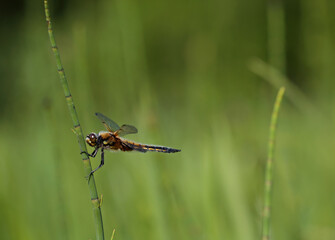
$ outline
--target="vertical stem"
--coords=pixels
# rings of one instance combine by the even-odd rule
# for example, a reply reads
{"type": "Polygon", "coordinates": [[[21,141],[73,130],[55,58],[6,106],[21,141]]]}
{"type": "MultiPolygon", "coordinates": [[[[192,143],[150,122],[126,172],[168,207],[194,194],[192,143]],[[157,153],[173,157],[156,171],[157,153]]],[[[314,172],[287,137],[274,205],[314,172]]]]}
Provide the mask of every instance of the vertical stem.
{"type": "Polygon", "coordinates": [[[280,107],[281,102],[285,91],[285,87],[281,87],[278,92],[274,106],[271,119],[270,128],[268,147],[268,156],[266,166],[264,190],[264,206],[263,210],[262,229],[262,240],[266,240],[270,239],[270,224],[271,202],[272,183],[273,173],[273,165],[274,147],[276,130],[278,114],[280,107]]]}
{"type": "Polygon", "coordinates": [[[285,14],[282,0],[268,0],[267,13],[268,29],[267,27],[268,35],[268,60],[269,64],[279,70],[283,74],[285,74],[286,68],[285,44],[285,14]]]}
{"type": "MultiPolygon", "coordinates": [[[[92,170],[90,159],[86,153],[87,151],[85,141],[83,135],[82,129],[80,124],[74,103],[68,84],[64,69],[62,65],[60,55],[55,40],[52,28],[48,6],[47,0],[44,0],[45,15],[48,27],[48,32],[52,50],[54,54],[56,60],[57,68],[63,90],[73,124],[74,130],[77,136],[78,141],[83,162],[84,166],[85,175],[88,176],[92,170]]],[[[92,174],[88,182],[89,191],[93,208],[93,212],[95,220],[96,234],[97,240],[103,240],[104,238],[103,224],[101,210],[101,206],[96,187],[95,182],[94,176],[92,174]]]]}

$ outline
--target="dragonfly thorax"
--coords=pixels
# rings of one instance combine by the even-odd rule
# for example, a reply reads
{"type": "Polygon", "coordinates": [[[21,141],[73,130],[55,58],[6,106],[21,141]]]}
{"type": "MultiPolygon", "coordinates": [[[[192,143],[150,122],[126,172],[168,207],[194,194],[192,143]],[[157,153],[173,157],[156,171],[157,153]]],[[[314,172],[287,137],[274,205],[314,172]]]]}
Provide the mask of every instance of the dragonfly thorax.
{"type": "Polygon", "coordinates": [[[91,147],[95,147],[97,144],[98,137],[96,133],[90,133],[90,134],[86,136],[86,140],[87,144],[91,146],[91,147]]]}

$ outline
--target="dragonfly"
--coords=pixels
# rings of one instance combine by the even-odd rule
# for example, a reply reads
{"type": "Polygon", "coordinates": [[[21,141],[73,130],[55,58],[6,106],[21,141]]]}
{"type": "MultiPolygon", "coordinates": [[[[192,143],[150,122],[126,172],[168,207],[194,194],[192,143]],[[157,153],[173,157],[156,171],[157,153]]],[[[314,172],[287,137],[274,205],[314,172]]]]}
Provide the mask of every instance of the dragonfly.
{"type": "Polygon", "coordinates": [[[93,132],[86,136],[86,141],[88,145],[95,148],[93,152],[90,154],[86,152],[90,157],[96,157],[97,154],[100,148],[101,150],[101,161],[99,166],[95,169],[91,171],[90,176],[104,165],[104,150],[117,151],[121,150],[125,152],[132,151],[136,151],[145,153],[149,151],[154,152],[173,153],[182,151],[180,149],[176,149],[168,147],[153,145],[143,144],[135,142],[122,138],[124,136],[128,134],[134,134],[138,132],[137,128],[131,125],[124,124],[120,127],[117,123],[100,113],[96,113],[96,115],[103,124],[108,131],[100,131],[98,134],[93,132]]]}

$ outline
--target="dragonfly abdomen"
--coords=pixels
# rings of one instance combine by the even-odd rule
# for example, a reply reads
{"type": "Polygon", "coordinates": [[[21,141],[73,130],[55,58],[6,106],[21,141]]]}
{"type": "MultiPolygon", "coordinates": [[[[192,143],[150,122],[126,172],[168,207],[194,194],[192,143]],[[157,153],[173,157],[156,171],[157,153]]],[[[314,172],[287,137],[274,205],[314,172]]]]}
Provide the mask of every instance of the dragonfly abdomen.
{"type": "Polygon", "coordinates": [[[128,146],[134,150],[136,151],[145,152],[150,151],[157,152],[170,153],[179,152],[182,150],[170,148],[169,147],[159,146],[143,144],[127,141],[127,146],[128,146]]]}

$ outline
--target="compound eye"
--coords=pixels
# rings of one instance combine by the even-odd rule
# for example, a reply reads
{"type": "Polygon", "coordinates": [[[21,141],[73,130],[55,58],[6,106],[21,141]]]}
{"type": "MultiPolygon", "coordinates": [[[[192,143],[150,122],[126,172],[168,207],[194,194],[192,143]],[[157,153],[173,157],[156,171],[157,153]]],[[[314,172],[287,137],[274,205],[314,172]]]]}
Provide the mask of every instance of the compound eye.
{"type": "Polygon", "coordinates": [[[90,134],[89,137],[91,140],[92,141],[94,142],[96,139],[96,135],[94,134],[90,134]]]}
{"type": "Polygon", "coordinates": [[[88,136],[87,134],[86,141],[91,147],[95,147],[97,143],[97,135],[94,133],[90,133],[88,136]]]}

